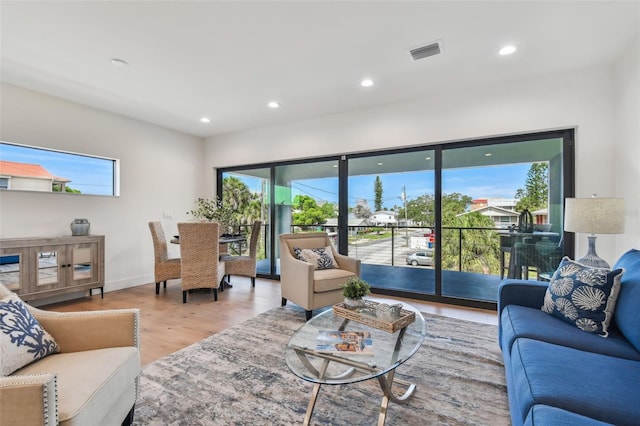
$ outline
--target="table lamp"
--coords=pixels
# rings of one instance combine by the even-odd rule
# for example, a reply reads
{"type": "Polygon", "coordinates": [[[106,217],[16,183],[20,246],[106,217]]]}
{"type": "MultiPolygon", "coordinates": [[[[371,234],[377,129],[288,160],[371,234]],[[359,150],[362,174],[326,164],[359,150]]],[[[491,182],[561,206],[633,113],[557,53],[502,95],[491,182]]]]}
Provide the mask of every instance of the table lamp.
{"type": "Polygon", "coordinates": [[[565,201],[565,217],[564,230],[568,232],[583,233],[589,233],[588,240],[588,251],[586,255],[576,261],[589,266],[609,268],[609,264],[596,254],[595,245],[596,238],[595,234],[619,234],[624,232],[624,200],[621,198],[596,198],[595,195],[591,198],[567,198],[565,201]]]}

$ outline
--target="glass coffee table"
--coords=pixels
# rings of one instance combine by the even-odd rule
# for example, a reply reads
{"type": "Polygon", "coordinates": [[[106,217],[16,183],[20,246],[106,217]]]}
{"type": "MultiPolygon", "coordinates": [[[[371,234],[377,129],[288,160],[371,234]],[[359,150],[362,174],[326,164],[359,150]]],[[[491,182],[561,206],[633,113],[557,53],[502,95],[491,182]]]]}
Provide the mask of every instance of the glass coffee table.
{"type": "MultiPolygon", "coordinates": [[[[285,360],[289,368],[296,376],[315,384],[311,396],[303,425],[309,425],[318,394],[322,385],[343,385],[377,378],[383,394],[378,425],[384,425],[389,401],[397,403],[406,403],[416,389],[414,384],[394,378],[396,368],[412,357],[418,350],[424,340],[426,332],[425,321],[420,312],[410,305],[403,303],[403,312],[413,312],[416,320],[393,332],[337,315],[330,309],[314,317],[297,330],[291,338],[285,350],[285,360]],[[321,345],[318,338],[327,334],[335,336],[337,333],[351,339],[358,335],[355,346],[359,349],[365,348],[361,353],[345,348],[354,344],[339,343],[344,351],[328,349],[328,345],[321,345]],[[394,383],[407,388],[403,395],[396,396],[391,389],[394,383]]],[[[396,300],[366,299],[374,303],[397,304],[396,300]]]]}

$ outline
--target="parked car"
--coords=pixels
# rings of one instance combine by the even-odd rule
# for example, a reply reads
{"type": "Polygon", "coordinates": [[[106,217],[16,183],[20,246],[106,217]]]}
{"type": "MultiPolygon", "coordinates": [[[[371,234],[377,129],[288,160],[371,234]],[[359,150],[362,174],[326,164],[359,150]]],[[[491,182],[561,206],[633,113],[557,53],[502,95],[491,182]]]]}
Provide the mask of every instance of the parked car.
{"type": "Polygon", "coordinates": [[[407,255],[406,259],[406,263],[415,266],[433,266],[433,259],[432,255],[433,255],[432,251],[419,251],[414,253],[407,255]]]}

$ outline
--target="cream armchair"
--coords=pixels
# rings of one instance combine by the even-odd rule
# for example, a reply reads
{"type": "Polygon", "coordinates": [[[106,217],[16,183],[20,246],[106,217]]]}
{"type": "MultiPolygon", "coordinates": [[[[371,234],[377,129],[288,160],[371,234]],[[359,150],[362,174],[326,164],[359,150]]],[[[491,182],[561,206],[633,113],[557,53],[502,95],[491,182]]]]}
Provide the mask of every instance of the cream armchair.
{"type": "MultiPolygon", "coordinates": [[[[139,340],[139,309],[129,309],[63,313],[46,311],[28,306],[30,311],[44,329],[51,334],[60,347],[60,352],[46,357],[27,365],[8,376],[0,378],[0,425],[116,425],[132,423],[138,388],[138,379],[141,368],[139,340]]],[[[0,285],[0,297],[7,295],[7,289],[0,285]]]]}
{"type": "Polygon", "coordinates": [[[307,321],[311,318],[313,309],[332,305],[343,300],[342,287],[349,277],[361,275],[361,260],[339,254],[334,248],[327,234],[323,233],[307,233],[283,234],[279,235],[280,247],[280,280],[282,300],[282,307],[290,300],[305,309],[307,321]],[[302,249],[312,249],[330,247],[333,257],[337,264],[337,268],[317,270],[313,264],[300,260],[295,256],[294,247],[302,249]]]}

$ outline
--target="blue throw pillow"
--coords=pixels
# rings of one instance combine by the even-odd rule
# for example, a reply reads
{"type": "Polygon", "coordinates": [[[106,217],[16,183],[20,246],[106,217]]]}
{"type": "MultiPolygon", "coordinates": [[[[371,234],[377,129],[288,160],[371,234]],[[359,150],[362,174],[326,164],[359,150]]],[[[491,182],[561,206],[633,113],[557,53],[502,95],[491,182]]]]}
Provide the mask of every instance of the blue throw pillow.
{"type": "Polygon", "coordinates": [[[40,325],[17,295],[10,295],[0,300],[0,376],[6,376],[23,367],[50,354],[59,352],[59,347],[52,336],[45,330],[40,325]]]}
{"type": "Polygon", "coordinates": [[[616,301],[618,297],[623,269],[611,270],[607,268],[599,268],[583,265],[564,256],[550,282],[545,295],[542,311],[557,317],[574,325],[584,331],[594,333],[604,337],[608,337],[608,328],[614,313],[616,301]]]}

